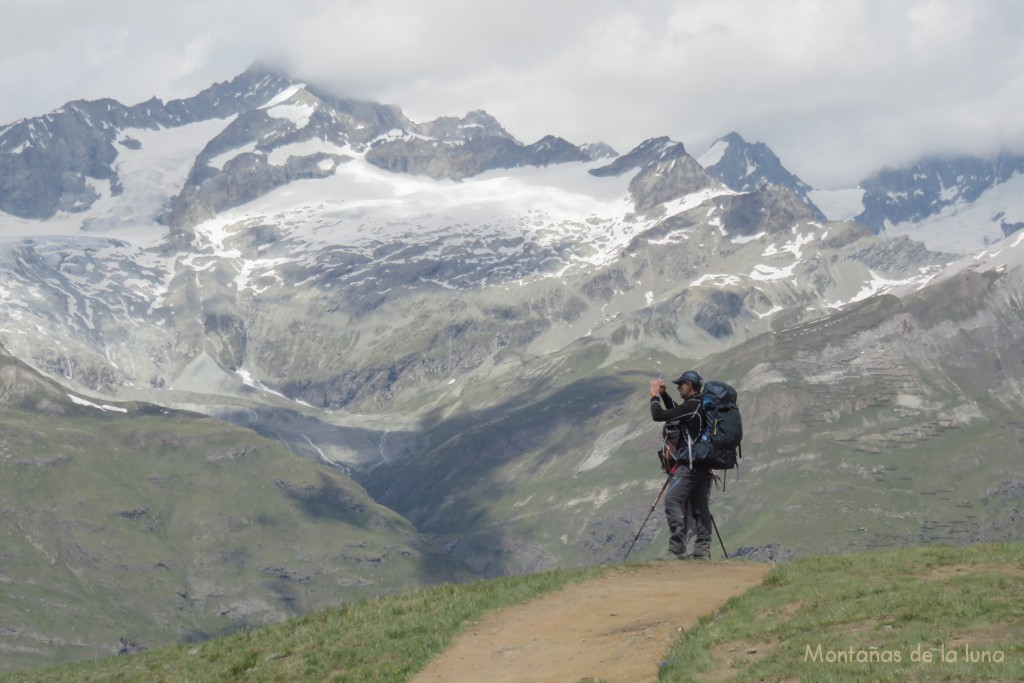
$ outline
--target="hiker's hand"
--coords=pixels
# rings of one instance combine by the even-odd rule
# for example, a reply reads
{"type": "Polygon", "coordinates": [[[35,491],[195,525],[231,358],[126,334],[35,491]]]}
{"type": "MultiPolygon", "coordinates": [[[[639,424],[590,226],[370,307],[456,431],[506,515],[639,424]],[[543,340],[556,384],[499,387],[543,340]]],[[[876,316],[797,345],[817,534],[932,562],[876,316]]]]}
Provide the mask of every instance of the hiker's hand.
{"type": "Polygon", "coordinates": [[[664,390],[665,386],[661,380],[651,380],[650,385],[651,397],[657,397],[664,390]]]}

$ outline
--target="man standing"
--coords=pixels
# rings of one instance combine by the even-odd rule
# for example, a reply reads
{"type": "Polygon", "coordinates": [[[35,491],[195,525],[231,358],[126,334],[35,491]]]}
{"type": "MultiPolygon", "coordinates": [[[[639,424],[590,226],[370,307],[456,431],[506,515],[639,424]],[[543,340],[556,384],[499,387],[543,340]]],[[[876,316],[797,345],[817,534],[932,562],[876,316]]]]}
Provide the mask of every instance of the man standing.
{"type": "Polygon", "coordinates": [[[712,475],[705,467],[690,464],[688,457],[689,444],[699,439],[704,425],[704,416],[700,396],[703,383],[703,377],[695,370],[688,370],[672,381],[676,385],[683,402],[677,405],[669,395],[665,384],[659,380],[651,380],[651,411],[653,420],[665,423],[666,448],[674,454],[675,462],[670,465],[670,480],[665,499],[665,512],[670,534],[669,549],[678,559],[710,560],[712,522],[709,507],[709,498],[712,475]],[[692,524],[695,538],[693,552],[687,553],[687,534],[692,524]]]}

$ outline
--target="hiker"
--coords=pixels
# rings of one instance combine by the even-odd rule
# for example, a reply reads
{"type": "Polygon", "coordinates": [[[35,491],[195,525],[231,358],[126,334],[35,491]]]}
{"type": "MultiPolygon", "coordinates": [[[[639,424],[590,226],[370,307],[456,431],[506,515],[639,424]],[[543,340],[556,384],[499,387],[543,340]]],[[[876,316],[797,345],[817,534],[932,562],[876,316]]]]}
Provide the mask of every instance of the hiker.
{"type": "Polygon", "coordinates": [[[709,498],[713,475],[708,467],[690,464],[687,459],[688,440],[695,441],[700,438],[704,425],[704,413],[700,396],[703,383],[701,373],[689,369],[671,382],[676,386],[683,401],[677,405],[667,392],[666,385],[660,380],[651,380],[651,413],[654,421],[666,423],[663,429],[666,440],[665,448],[675,453],[676,462],[667,457],[670,479],[665,499],[665,512],[670,534],[669,551],[678,559],[710,560],[712,520],[709,505],[709,498]],[[688,554],[687,545],[689,535],[693,535],[693,551],[688,554]]]}

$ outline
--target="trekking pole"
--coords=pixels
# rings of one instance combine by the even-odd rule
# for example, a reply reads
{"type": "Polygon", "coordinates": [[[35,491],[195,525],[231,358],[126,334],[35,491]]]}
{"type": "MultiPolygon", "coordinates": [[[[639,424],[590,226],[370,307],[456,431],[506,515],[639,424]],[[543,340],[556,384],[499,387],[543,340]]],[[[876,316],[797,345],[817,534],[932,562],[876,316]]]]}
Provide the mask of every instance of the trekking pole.
{"type": "Polygon", "coordinates": [[[722,548],[725,559],[728,559],[728,554],[726,550],[720,534],[718,530],[717,524],[715,522],[713,515],[711,515],[712,524],[719,541],[722,548]]]}
{"type": "Polygon", "coordinates": [[[672,477],[670,474],[662,486],[645,519],[633,540],[623,560],[625,562],[636,543],[643,529],[657,505],[668,484],[672,477]]]}

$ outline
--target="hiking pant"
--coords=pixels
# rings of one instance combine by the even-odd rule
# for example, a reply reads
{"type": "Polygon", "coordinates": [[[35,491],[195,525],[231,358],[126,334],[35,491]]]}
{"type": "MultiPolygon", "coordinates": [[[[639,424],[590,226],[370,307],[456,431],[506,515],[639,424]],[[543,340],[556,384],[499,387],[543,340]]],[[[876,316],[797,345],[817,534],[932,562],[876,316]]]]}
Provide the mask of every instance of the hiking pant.
{"type": "Polygon", "coordinates": [[[706,470],[690,470],[682,464],[672,477],[665,499],[665,512],[670,534],[669,551],[678,556],[710,557],[712,521],[709,506],[709,498],[712,478],[706,470]],[[688,542],[692,542],[693,551],[687,552],[688,542]]]}

